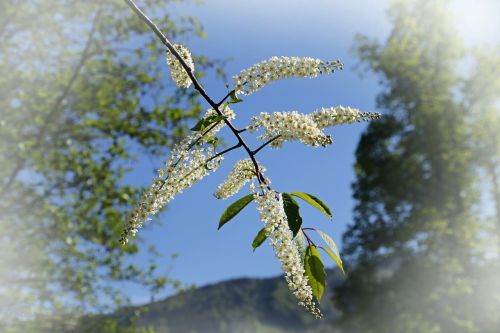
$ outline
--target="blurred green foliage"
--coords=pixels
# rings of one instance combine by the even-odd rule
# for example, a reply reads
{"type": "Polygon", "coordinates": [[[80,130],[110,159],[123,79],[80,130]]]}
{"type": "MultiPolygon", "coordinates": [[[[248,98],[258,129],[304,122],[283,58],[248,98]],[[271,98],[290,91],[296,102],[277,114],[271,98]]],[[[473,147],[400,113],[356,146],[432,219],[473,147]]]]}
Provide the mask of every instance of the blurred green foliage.
{"type": "Polygon", "coordinates": [[[370,123],[356,150],[356,181],[353,186],[356,201],[355,220],[344,236],[348,279],[337,290],[335,301],[343,315],[340,324],[344,332],[385,333],[497,332],[500,325],[500,290],[497,277],[500,272],[498,261],[498,248],[485,246],[498,236],[499,223],[496,230],[490,226],[480,194],[487,186],[497,207],[492,214],[497,221],[500,217],[499,192],[499,134],[500,128],[498,104],[500,79],[498,50],[491,52],[477,52],[471,76],[464,74],[466,50],[451,25],[445,2],[429,0],[394,1],[389,14],[393,27],[387,40],[382,44],[359,35],[355,48],[362,64],[379,76],[383,89],[376,100],[385,113],[382,120],[370,123]],[[486,177],[479,177],[479,169],[486,170],[486,177]]]}
{"type": "MultiPolygon", "coordinates": [[[[195,92],[178,90],[163,77],[166,70],[163,47],[123,1],[78,1],[74,0],[36,1],[5,0],[0,4],[0,230],[0,326],[15,320],[53,315],[65,321],[78,310],[106,310],[127,302],[126,283],[136,283],[154,293],[169,285],[179,286],[179,282],[164,276],[166,269],[157,269],[158,253],[150,247],[150,262],[139,263],[133,259],[138,252],[138,242],[132,242],[124,248],[117,243],[126,212],[142,191],[136,180],[123,181],[139,156],[164,156],[168,147],[185,134],[187,122],[202,111],[195,92]]],[[[167,8],[172,1],[145,0],[138,2],[175,42],[195,36],[203,37],[204,33],[199,23],[193,17],[169,17],[167,8]]],[[[204,70],[213,67],[220,73],[222,63],[197,56],[197,75],[202,76],[204,70]]],[[[106,332],[114,332],[110,323],[106,332]]]]}
{"type": "Polygon", "coordinates": [[[481,221],[480,248],[478,253],[474,253],[476,265],[472,273],[474,278],[474,296],[468,300],[471,311],[474,315],[475,323],[480,332],[497,332],[500,325],[500,284],[499,280],[500,272],[500,44],[495,47],[484,47],[473,50],[472,55],[474,62],[471,75],[463,81],[462,90],[464,98],[462,102],[463,107],[467,109],[470,128],[470,135],[469,140],[474,162],[472,171],[477,176],[481,195],[480,200],[477,204],[477,216],[481,221]]]}

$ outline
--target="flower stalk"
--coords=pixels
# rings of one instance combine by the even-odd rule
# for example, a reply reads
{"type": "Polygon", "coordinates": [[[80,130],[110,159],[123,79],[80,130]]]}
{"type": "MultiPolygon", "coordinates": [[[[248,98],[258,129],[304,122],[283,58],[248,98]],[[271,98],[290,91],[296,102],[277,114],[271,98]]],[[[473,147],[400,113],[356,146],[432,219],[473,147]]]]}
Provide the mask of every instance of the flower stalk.
{"type": "Polygon", "coordinates": [[[249,157],[237,162],[225,181],[219,186],[214,194],[218,199],[226,199],[232,196],[255,177],[258,182],[257,187],[253,182],[249,185],[251,193],[239,199],[227,208],[219,222],[219,228],[235,216],[251,201],[255,202],[264,226],[252,244],[254,250],[267,238],[281,264],[289,288],[303,306],[318,319],[322,316],[314,299],[321,300],[326,282],[326,275],[317,249],[323,249],[339,266],[343,272],[342,262],[336,246],[329,236],[318,230],[303,227],[298,204],[292,196],[300,198],[332,219],[331,209],[318,198],[311,194],[300,192],[280,193],[272,189],[270,180],[264,177],[265,168],[259,165],[255,157],[265,147],[279,148],[287,141],[298,141],[313,147],[329,145],[334,141],[322,130],[329,127],[380,118],[380,114],[362,112],[356,109],[341,106],[325,108],[306,114],[297,111],[268,113],[264,112],[251,118],[250,124],[242,129],[236,129],[231,121],[236,116],[228,106],[232,103],[242,102],[236,94],[249,95],[274,81],[286,78],[297,77],[313,78],[319,75],[332,73],[343,67],[340,61],[325,61],[313,58],[285,57],[273,57],[242,71],[234,77],[234,89],[229,92],[217,103],[208,95],[205,89],[194,75],[194,64],[189,50],[182,45],[172,43],[132,0],[124,0],[130,7],[151,29],[168,49],[166,56],[172,79],[180,87],[187,88],[192,86],[211,107],[204,116],[192,129],[195,133],[186,138],[173,148],[163,170],[159,171],[150,188],[144,192],[142,200],[129,215],[127,223],[119,241],[124,244],[128,242],[128,237],[135,235],[142,224],[178,194],[218,168],[225,154],[242,147],[249,157]],[[215,136],[224,126],[228,127],[237,142],[228,148],[216,153],[219,138],[215,136]],[[253,133],[261,130],[264,132],[257,138],[265,142],[253,151],[242,137],[243,132],[253,133]],[[316,245],[305,230],[315,230],[326,243],[328,248],[316,245]]]}

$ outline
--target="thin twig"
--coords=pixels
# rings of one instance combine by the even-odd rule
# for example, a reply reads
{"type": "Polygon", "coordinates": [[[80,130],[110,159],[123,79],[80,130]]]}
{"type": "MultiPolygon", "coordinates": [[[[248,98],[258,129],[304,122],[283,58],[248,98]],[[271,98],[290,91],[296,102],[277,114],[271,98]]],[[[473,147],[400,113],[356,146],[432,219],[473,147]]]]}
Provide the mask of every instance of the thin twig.
{"type": "Polygon", "coordinates": [[[257,150],[252,151],[252,154],[255,155],[262,149],[273,142],[274,141],[281,137],[281,135],[278,135],[274,137],[266,142],[256,149],[257,150]]]}
{"type": "MultiPolygon", "coordinates": [[[[239,143],[222,151],[212,156],[208,159],[202,163],[197,166],[193,169],[187,174],[179,180],[177,181],[180,182],[186,178],[198,169],[207,165],[207,163],[220,156],[225,154],[230,151],[234,150],[240,147],[241,147],[241,143],[239,143]]],[[[166,183],[167,182],[163,183],[162,188],[166,183]]]]}
{"type": "Polygon", "coordinates": [[[222,155],[223,155],[228,152],[238,148],[241,147],[241,143],[239,143],[222,151],[216,154],[206,161],[208,162],[222,155]]]}
{"type": "Polygon", "coordinates": [[[219,120],[212,125],[203,133],[192,143],[188,146],[187,150],[189,150],[197,144],[200,140],[204,138],[204,136],[217,126],[220,122],[222,120],[219,120]]]}
{"type": "Polygon", "coordinates": [[[232,90],[226,94],[219,103],[216,104],[219,106],[221,106],[227,99],[228,98],[236,91],[234,90],[232,90]]]}

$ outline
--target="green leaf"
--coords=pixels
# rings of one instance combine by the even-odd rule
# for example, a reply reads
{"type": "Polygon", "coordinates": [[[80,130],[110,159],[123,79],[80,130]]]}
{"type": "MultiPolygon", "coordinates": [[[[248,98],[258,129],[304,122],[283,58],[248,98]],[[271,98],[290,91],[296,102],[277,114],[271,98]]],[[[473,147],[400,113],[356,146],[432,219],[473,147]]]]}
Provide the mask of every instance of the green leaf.
{"type": "Polygon", "coordinates": [[[324,266],[321,260],[320,254],[317,249],[314,245],[308,246],[306,251],[305,258],[304,267],[306,275],[308,278],[308,283],[312,290],[313,295],[314,295],[320,304],[326,285],[326,274],[324,270],[324,266]]]}
{"type": "Polygon", "coordinates": [[[334,261],[344,273],[345,274],[340,254],[335,243],[331,237],[325,233],[319,230],[315,230],[318,234],[323,240],[328,247],[330,249],[323,248],[323,249],[334,261]]]}
{"type": "Polygon", "coordinates": [[[283,203],[285,213],[288,221],[289,227],[293,234],[293,236],[296,236],[301,227],[302,223],[302,219],[300,215],[299,206],[295,200],[287,193],[282,193],[283,203]]]}
{"type": "Polygon", "coordinates": [[[318,198],[310,194],[301,192],[291,192],[290,194],[292,195],[300,198],[319,210],[320,211],[324,214],[330,219],[332,219],[332,214],[330,208],[318,198]]]}
{"type": "Polygon", "coordinates": [[[253,194],[249,194],[249,195],[243,197],[239,199],[228,207],[223,213],[219,221],[219,224],[218,229],[219,229],[225,224],[228,222],[235,216],[254,199],[253,194]]]}
{"type": "Polygon", "coordinates": [[[206,120],[207,119],[203,118],[201,119],[196,123],[194,127],[191,128],[192,131],[200,131],[204,126],[204,122],[205,124],[206,120]]]}
{"type": "Polygon", "coordinates": [[[343,264],[340,258],[338,257],[328,249],[324,247],[320,247],[321,249],[327,253],[330,257],[337,265],[341,270],[344,275],[345,275],[345,270],[344,272],[343,264]]]}
{"type": "Polygon", "coordinates": [[[196,124],[195,126],[190,129],[193,131],[201,131],[206,128],[212,124],[217,122],[225,118],[225,116],[221,115],[213,115],[205,118],[200,119],[196,124]]]}
{"type": "Polygon", "coordinates": [[[215,136],[213,136],[206,140],[206,143],[210,144],[215,148],[217,148],[219,144],[219,138],[215,136]]]}
{"type": "Polygon", "coordinates": [[[305,255],[307,247],[307,242],[303,232],[298,232],[294,239],[295,246],[296,245],[301,258],[302,263],[304,266],[305,255]]]}
{"type": "Polygon", "coordinates": [[[316,230],[318,229],[315,230],[318,234],[323,240],[331,250],[336,256],[340,257],[340,254],[336,245],[332,238],[327,234],[320,230],[316,230]]]}
{"type": "Polygon", "coordinates": [[[252,247],[254,251],[267,239],[266,231],[265,228],[262,228],[258,233],[254,239],[252,243],[252,247]]]}
{"type": "Polygon", "coordinates": [[[243,100],[237,97],[236,92],[234,91],[232,91],[230,95],[230,101],[227,103],[234,104],[238,103],[243,102],[243,100]]]}

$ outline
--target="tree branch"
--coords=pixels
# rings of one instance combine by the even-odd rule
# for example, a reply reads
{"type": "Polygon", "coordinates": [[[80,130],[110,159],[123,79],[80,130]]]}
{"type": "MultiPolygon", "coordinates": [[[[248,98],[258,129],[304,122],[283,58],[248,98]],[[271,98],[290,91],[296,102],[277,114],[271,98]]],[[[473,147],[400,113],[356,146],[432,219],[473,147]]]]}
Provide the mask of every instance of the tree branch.
{"type": "MultiPolygon", "coordinates": [[[[43,125],[36,136],[35,141],[38,145],[45,134],[45,133],[52,122],[54,117],[60,112],[60,108],[62,103],[67,96],[86,62],[88,58],[94,35],[97,29],[97,24],[100,17],[101,10],[99,8],[93,20],[91,29],[83,51],[78,63],[62,93],[54,104],[51,111],[44,120],[43,125]]],[[[26,162],[26,158],[20,158],[17,162],[17,164],[5,183],[0,190],[0,197],[2,197],[8,190],[21,170],[22,170],[26,162]]]]}
{"type": "MultiPolygon", "coordinates": [[[[140,19],[144,21],[179,62],[190,78],[195,88],[208,103],[219,115],[223,115],[219,108],[219,105],[210,98],[201,84],[194,75],[191,69],[177,51],[173,45],[149,17],[145,15],[143,11],[135,4],[133,0],[124,0],[131,9],[137,14],[140,19]]],[[[239,144],[243,147],[249,156],[253,163],[258,176],[257,177],[260,184],[266,184],[265,179],[259,170],[257,162],[252,152],[252,151],[236,129],[228,119],[224,118],[223,120],[237,139],[239,144]]]]}
{"type": "Polygon", "coordinates": [[[281,137],[281,135],[277,135],[266,142],[256,149],[257,150],[252,151],[252,154],[255,155],[262,149],[273,142],[274,141],[281,137]]]}
{"type": "Polygon", "coordinates": [[[236,91],[234,90],[232,90],[226,94],[221,100],[219,103],[217,103],[218,106],[222,105],[227,99],[228,98],[236,91]]]}

